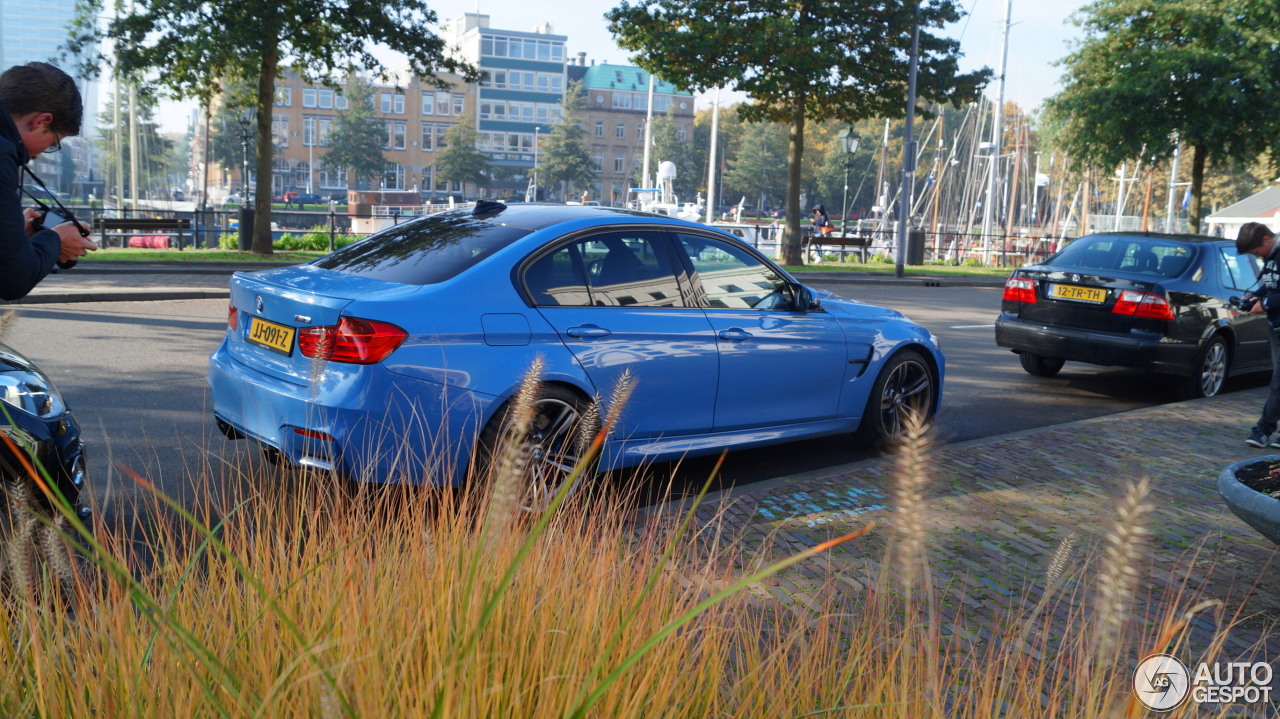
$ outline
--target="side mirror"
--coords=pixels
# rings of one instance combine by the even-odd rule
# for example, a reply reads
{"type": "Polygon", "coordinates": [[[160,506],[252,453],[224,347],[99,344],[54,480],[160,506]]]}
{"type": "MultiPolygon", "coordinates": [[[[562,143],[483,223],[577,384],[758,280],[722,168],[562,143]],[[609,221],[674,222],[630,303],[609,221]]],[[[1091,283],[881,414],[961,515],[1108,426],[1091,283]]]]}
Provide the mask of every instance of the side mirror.
{"type": "Polygon", "coordinates": [[[797,311],[810,311],[819,309],[822,305],[811,289],[806,286],[797,283],[789,286],[793,297],[793,309],[797,311]]]}

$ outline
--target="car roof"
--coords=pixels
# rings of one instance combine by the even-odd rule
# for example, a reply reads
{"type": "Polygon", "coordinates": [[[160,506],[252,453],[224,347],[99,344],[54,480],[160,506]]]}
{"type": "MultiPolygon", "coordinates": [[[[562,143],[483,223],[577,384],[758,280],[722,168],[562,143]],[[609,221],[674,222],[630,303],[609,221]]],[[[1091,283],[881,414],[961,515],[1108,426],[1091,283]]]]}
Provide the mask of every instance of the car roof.
{"type": "Polygon", "coordinates": [[[1114,231],[1112,232],[1096,232],[1085,235],[1078,239],[1086,237],[1114,237],[1137,238],[1157,239],[1196,243],[1207,242],[1226,242],[1226,238],[1187,233],[1171,233],[1128,231],[1114,231]]]}
{"type": "MultiPolygon", "coordinates": [[[[471,210],[458,210],[452,211],[471,214],[478,219],[498,222],[531,230],[537,230],[568,221],[588,219],[612,219],[622,221],[630,219],[663,220],[672,221],[670,217],[620,208],[586,205],[568,205],[553,203],[530,203],[516,202],[510,203],[482,200],[471,210]]],[[[672,224],[690,224],[675,219],[672,224]]]]}

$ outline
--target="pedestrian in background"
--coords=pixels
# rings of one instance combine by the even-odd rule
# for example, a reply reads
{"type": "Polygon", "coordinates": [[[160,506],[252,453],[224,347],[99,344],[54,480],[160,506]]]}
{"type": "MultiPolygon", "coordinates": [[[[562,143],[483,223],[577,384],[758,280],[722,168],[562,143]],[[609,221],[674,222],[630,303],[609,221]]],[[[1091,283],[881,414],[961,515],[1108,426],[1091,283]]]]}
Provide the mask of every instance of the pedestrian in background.
{"type": "Polygon", "coordinates": [[[83,114],[82,100],[74,79],[48,63],[34,62],[9,68],[0,77],[0,299],[13,300],[22,298],[51,271],[57,262],[70,262],[98,247],[80,234],[80,228],[70,221],[47,229],[37,229],[33,221],[41,214],[34,209],[23,210],[21,200],[21,170],[38,154],[60,150],[62,139],[80,133],[83,114]]]}
{"type": "Polygon", "coordinates": [[[814,229],[814,234],[823,236],[830,235],[833,231],[833,227],[823,205],[818,203],[813,209],[813,216],[812,221],[814,229]]]}
{"type": "Polygon", "coordinates": [[[1248,222],[1241,227],[1237,236],[1236,245],[1238,254],[1250,254],[1263,260],[1263,264],[1258,280],[1258,286],[1242,303],[1241,307],[1251,314],[1266,313],[1270,329],[1268,335],[1273,367],[1268,398],[1264,405],[1261,415],[1245,442],[1252,447],[1280,447],[1280,436],[1271,439],[1280,421],[1280,333],[1276,332],[1280,325],[1280,248],[1272,231],[1262,223],[1248,222]]]}

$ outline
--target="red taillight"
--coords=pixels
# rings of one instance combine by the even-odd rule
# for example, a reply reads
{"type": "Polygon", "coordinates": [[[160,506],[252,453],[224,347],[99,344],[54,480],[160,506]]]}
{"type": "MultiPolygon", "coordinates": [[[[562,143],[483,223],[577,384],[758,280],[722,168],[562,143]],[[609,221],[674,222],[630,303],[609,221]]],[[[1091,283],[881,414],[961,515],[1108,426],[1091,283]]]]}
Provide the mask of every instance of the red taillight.
{"type": "Polygon", "coordinates": [[[1034,281],[1026,278],[1010,277],[1006,282],[1002,299],[1006,301],[1029,303],[1036,303],[1036,298],[1034,281]]]}
{"type": "Polygon", "coordinates": [[[300,329],[298,335],[299,348],[302,355],[308,358],[359,364],[374,364],[386,359],[408,336],[403,329],[391,324],[343,316],[337,326],[309,327],[300,329]]]}
{"type": "Polygon", "coordinates": [[[1139,318],[1145,318],[1161,320],[1173,320],[1174,318],[1172,310],[1165,297],[1151,293],[1146,293],[1134,290],[1125,290],[1120,293],[1112,310],[1114,314],[1129,315],[1139,318]]]}
{"type": "Polygon", "coordinates": [[[238,311],[233,303],[229,303],[227,324],[229,330],[234,331],[238,328],[238,311]]]}

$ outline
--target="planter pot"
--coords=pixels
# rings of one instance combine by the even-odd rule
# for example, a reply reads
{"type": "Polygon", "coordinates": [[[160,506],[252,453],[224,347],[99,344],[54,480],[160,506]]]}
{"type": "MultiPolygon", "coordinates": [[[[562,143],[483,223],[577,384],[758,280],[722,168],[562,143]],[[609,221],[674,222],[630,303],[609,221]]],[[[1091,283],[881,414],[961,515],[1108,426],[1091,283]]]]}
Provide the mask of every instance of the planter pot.
{"type": "Polygon", "coordinates": [[[1270,455],[1262,457],[1241,461],[1228,466],[1221,471],[1217,483],[1218,491],[1229,508],[1237,516],[1274,543],[1280,544],[1280,500],[1258,491],[1240,481],[1239,476],[1242,470],[1253,465],[1280,465],[1280,455],[1270,455]]]}

